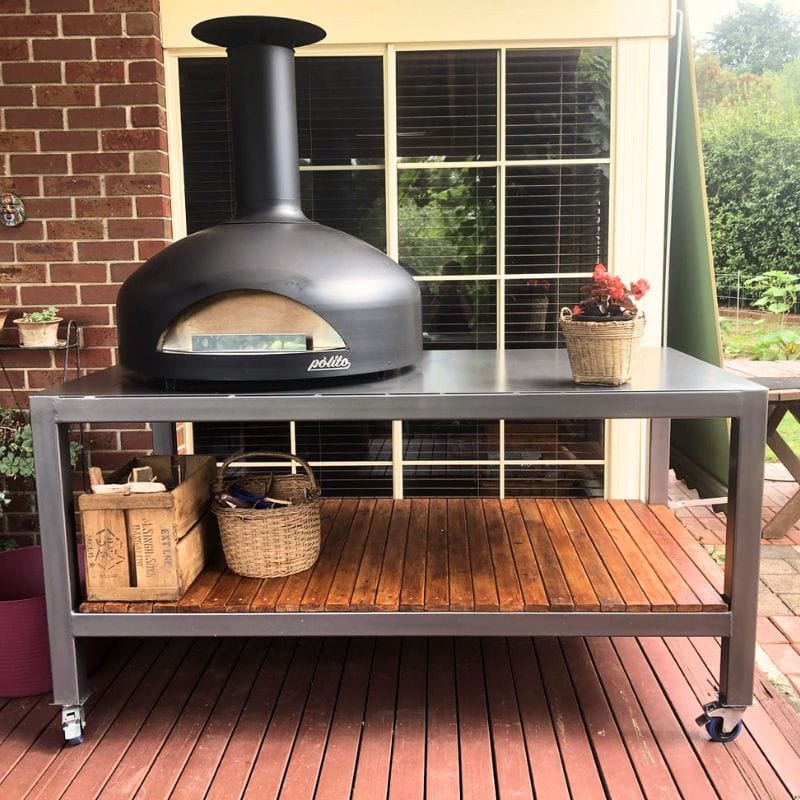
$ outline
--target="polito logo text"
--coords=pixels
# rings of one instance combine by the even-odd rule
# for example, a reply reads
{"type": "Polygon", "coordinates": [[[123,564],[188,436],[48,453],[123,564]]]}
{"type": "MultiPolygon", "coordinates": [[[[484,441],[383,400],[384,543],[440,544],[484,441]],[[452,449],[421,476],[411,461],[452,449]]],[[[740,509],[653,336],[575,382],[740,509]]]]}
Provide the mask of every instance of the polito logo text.
{"type": "Polygon", "coordinates": [[[307,368],[307,372],[323,371],[346,370],[351,367],[351,361],[346,357],[338,354],[314,359],[307,368]]]}

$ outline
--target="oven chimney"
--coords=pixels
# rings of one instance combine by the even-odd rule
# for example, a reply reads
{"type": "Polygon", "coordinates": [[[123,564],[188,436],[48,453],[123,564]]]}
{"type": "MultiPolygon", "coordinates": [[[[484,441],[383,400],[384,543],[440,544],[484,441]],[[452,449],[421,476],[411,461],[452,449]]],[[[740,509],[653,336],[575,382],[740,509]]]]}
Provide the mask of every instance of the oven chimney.
{"type": "Polygon", "coordinates": [[[307,220],[301,209],[295,91],[294,48],[320,41],[326,32],[316,25],[296,20],[245,16],[210,20],[198,24],[191,30],[196,39],[228,49],[229,89],[236,182],[236,209],[232,222],[286,222],[307,220]]]}

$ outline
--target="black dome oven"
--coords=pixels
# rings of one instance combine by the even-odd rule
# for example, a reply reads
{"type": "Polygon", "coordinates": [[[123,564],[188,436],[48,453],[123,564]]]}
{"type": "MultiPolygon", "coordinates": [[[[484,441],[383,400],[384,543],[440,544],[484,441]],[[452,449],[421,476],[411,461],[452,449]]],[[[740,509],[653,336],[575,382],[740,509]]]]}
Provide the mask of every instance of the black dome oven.
{"type": "Polygon", "coordinates": [[[202,41],[227,48],[236,186],[236,212],[230,221],[178,240],[142,265],[121,287],[117,305],[120,363],[142,376],[170,380],[231,381],[272,381],[376,373],[412,365],[422,357],[420,291],[411,276],[383,253],[356,238],[308,220],[301,211],[294,83],[294,48],[321,40],[325,31],[310,23],[271,17],[229,17],[200,22],[191,32],[202,41]]]}

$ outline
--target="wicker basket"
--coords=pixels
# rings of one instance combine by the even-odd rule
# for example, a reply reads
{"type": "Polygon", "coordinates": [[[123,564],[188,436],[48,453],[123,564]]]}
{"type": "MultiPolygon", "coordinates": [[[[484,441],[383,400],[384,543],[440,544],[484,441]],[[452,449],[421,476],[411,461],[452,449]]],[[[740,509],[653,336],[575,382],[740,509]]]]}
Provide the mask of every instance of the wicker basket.
{"type": "Polygon", "coordinates": [[[255,475],[235,482],[237,486],[247,491],[268,495],[276,499],[291,500],[293,505],[271,509],[252,509],[228,508],[213,504],[213,511],[217,518],[225,557],[231,571],[247,577],[269,578],[290,575],[310,568],[319,556],[321,531],[319,490],[313,473],[307,462],[296,455],[271,452],[237,453],[224,461],[219,470],[216,491],[222,490],[225,472],[233,462],[252,457],[262,457],[294,461],[304,468],[305,474],[289,475],[255,475]]]}
{"type": "Polygon", "coordinates": [[[595,322],[574,320],[572,312],[568,307],[561,310],[560,326],[565,337],[567,350],[574,381],[580,384],[611,385],[621,385],[630,381],[633,364],[645,326],[645,317],[642,313],[629,320],[595,322]]]}

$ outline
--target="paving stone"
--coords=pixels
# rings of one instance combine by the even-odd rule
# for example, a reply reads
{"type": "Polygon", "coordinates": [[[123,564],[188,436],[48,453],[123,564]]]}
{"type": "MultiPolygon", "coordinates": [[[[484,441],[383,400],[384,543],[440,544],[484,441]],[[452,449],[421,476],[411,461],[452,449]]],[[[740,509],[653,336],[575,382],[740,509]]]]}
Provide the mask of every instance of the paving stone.
{"type": "Polygon", "coordinates": [[[783,559],[778,559],[770,558],[761,560],[760,567],[760,573],[762,576],[769,575],[794,575],[800,577],[800,572],[795,568],[794,563],[783,559]]]}
{"type": "MultiPolygon", "coordinates": [[[[776,616],[771,618],[771,623],[783,634],[791,641],[796,644],[800,643],[800,617],[794,616],[776,616]]],[[[769,631],[766,628],[765,634],[769,631]]]]}
{"type": "Polygon", "coordinates": [[[780,595],[787,594],[800,594],[800,573],[796,572],[789,574],[762,574],[761,579],[772,591],[780,595]]]}
{"type": "MultiPolygon", "coordinates": [[[[800,615],[800,594],[782,594],[780,599],[790,610],[792,613],[800,615]]],[[[777,612],[773,613],[769,612],[765,612],[769,616],[775,616],[780,615],[781,612],[777,612]]]]}
{"type": "Polygon", "coordinates": [[[761,546],[760,551],[760,556],[762,560],[767,559],[780,559],[790,561],[800,560],[800,548],[789,545],[766,544],[761,546]]]}
{"type": "MultiPolygon", "coordinates": [[[[770,616],[768,617],[790,615],[793,609],[784,602],[783,599],[768,591],[759,594],[758,605],[758,613],[763,616],[770,616]]],[[[788,595],[785,597],[795,598],[799,609],[800,607],[800,595],[788,595]]]]}
{"type": "Polygon", "coordinates": [[[780,671],[786,675],[794,675],[800,677],[800,654],[788,644],[767,644],[763,646],[764,650],[780,671]]]}
{"type": "Polygon", "coordinates": [[[790,617],[779,617],[772,619],[765,617],[759,617],[758,621],[757,640],[760,645],[771,644],[782,644],[787,642],[787,638],[779,627],[775,620],[793,620],[797,619],[800,623],[800,618],[790,617]]]}

